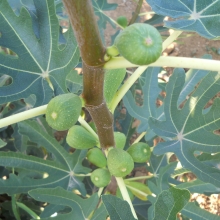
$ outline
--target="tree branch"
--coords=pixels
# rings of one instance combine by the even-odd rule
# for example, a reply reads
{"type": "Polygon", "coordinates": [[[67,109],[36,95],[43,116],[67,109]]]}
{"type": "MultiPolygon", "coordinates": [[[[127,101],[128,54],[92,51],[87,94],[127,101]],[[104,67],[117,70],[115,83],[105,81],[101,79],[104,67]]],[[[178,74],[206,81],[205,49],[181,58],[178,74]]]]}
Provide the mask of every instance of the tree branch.
{"type": "Polygon", "coordinates": [[[133,22],[134,24],[139,15],[143,2],[143,0],[139,0],[134,13],[133,14],[133,15],[129,23],[129,25],[133,24],[133,22]]]}
{"type": "Polygon", "coordinates": [[[103,91],[104,79],[104,71],[103,66],[105,62],[103,58],[104,58],[105,50],[102,43],[98,28],[94,12],[92,7],[91,0],[63,0],[65,6],[69,16],[70,21],[73,27],[74,31],[80,50],[81,55],[83,62],[83,97],[85,101],[85,107],[89,112],[96,126],[99,138],[100,144],[102,148],[107,148],[115,145],[114,141],[113,128],[113,119],[112,115],[108,109],[104,99],[103,91]]]}

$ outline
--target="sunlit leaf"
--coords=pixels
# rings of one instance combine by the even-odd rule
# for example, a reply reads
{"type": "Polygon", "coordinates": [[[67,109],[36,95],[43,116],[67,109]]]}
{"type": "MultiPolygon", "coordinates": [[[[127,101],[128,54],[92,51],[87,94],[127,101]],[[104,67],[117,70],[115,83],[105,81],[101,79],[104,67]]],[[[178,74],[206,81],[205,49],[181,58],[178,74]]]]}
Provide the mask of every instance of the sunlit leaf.
{"type": "Polygon", "coordinates": [[[165,26],[169,28],[177,29],[185,31],[194,31],[203,36],[210,39],[216,38],[220,36],[220,28],[219,23],[220,13],[219,15],[220,1],[218,0],[199,0],[201,1],[193,0],[189,1],[189,0],[147,0],[148,3],[156,13],[161,15],[168,16],[176,19],[173,21],[165,21],[165,26]]]}
{"type": "Polygon", "coordinates": [[[182,214],[190,218],[190,219],[197,220],[220,220],[220,216],[215,215],[203,209],[202,209],[195,205],[196,204],[191,202],[187,204],[186,205],[181,211],[182,214]]]}
{"type": "Polygon", "coordinates": [[[66,43],[64,49],[59,49],[59,35],[60,29],[57,17],[55,11],[54,0],[50,0],[46,1],[42,0],[34,0],[34,4],[36,12],[36,19],[37,25],[34,24],[29,12],[26,8],[21,8],[19,16],[16,16],[6,0],[0,0],[0,19],[1,23],[0,28],[1,35],[0,40],[0,45],[13,51],[16,55],[6,55],[0,54],[0,72],[11,76],[13,80],[11,84],[0,88],[0,103],[4,103],[9,102],[23,98],[27,98],[31,94],[35,94],[36,98],[35,106],[41,105],[47,103],[51,98],[55,94],[67,92],[65,78],[70,71],[78,63],[79,53],[75,38],[71,29],[65,33],[66,43]],[[33,29],[36,25],[39,37],[33,29]],[[54,91],[50,88],[53,87],[54,91]]]}
{"type": "Polygon", "coordinates": [[[150,126],[157,135],[171,139],[164,142],[158,143],[153,152],[158,155],[170,152],[175,153],[184,168],[191,170],[195,175],[203,181],[211,183],[217,186],[220,184],[220,171],[199,161],[194,155],[195,150],[210,153],[219,153],[220,145],[219,146],[220,136],[214,133],[214,131],[219,129],[220,125],[220,120],[219,116],[220,110],[220,100],[216,98],[212,107],[208,112],[203,110],[209,100],[214,97],[219,90],[220,80],[220,74],[215,72],[211,72],[204,77],[196,90],[188,100],[182,109],[178,108],[177,102],[185,81],[185,75],[184,71],[180,69],[176,69],[171,77],[166,89],[166,96],[164,106],[166,121],[159,121],[153,118],[148,119],[150,126]]]}

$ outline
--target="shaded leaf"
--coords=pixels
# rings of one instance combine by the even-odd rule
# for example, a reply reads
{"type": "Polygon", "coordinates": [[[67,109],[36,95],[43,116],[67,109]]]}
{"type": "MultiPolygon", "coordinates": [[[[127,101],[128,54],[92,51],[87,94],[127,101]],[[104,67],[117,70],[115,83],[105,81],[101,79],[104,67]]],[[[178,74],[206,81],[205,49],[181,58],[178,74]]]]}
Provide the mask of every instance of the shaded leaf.
{"type": "Polygon", "coordinates": [[[135,198],[133,202],[132,202],[136,213],[138,217],[138,220],[145,220],[149,219],[147,218],[148,214],[148,210],[151,205],[152,204],[148,201],[143,201],[137,198],[135,198]]]}
{"type": "Polygon", "coordinates": [[[53,217],[54,220],[62,220],[63,218],[70,219],[79,219],[86,220],[94,209],[95,209],[98,203],[99,199],[97,194],[93,194],[90,198],[86,199],[83,199],[77,195],[71,192],[65,190],[60,187],[58,187],[54,189],[38,189],[32,190],[28,192],[31,197],[38,201],[46,202],[59,205],[62,204],[63,206],[67,206],[71,208],[72,210],[70,213],[66,214],[58,214],[58,216],[57,217],[53,217]]]}
{"type": "Polygon", "coordinates": [[[67,31],[66,35],[66,47],[61,50],[58,44],[60,27],[55,12],[54,0],[43,1],[45,0],[34,0],[37,18],[36,19],[39,34],[39,38],[33,30],[34,24],[28,11],[25,7],[21,9],[19,16],[16,16],[6,0],[0,0],[0,18],[1,22],[0,29],[1,34],[0,41],[0,46],[8,48],[17,54],[14,56],[0,54],[0,72],[11,76],[13,80],[11,84],[0,88],[0,103],[4,103],[9,102],[23,98],[27,98],[31,94],[36,94],[36,100],[35,107],[46,103],[50,100],[54,93],[56,94],[67,92],[65,81],[67,75],[72,68],[78,63],[79,53],[72,30],[67,31]],[[53,86],[54,92],[51,89],[49,82],[53,86]]]}
{"type": "Polygon", "coordinates": [[[102,200],[109,214],[111,219],[124,220],[135,220],[135,218],[134,218],[129,205],[127,202],[120,199],[115,196],[109,195],[103,195],[102,198],[102,200]]]}
{"type": "Polygon", "coordinates": [[[67,88],[71,91],[69,92],[74,93],[78,94],[81,93],[83,85],[83,78],[81,74],[80,76],[76,70],[72,70],[67,76],[66,80],[67,88]]]}
{"type": "Polygon", "coordinates": [[[108,105],[110,105],[112,100],[114,96],[121,84],[124,78],[126,73],[126,69],[115,69],[111,70],[107,70],[105,71],[104,84],[104,94],[105,100],[108,105]]]}
{"type": "Polygon", "coordinates": [[[6,153],[0,153],[1,160],[0,161],[0,165],[8,167],[11,167],[23,169],[42,174],[45,174],[49,177],[38,179],[32,179],[27,176],[23,177],[18,174],[18,176],[11,174],[9,179],[5,180],[0,180],[0,192],[5,193],[11,194],[25,192],[32,189],[39,188],[46,188],[60,186],[68,190],[77,189],[81,192],[82,196],[86,194],[86,191],[84,185],[81,181],[81,179],[74,175],[80,173],[86,173],[91,172],[89,168],[82,166],[82,161],[86,155],[86,151],[77,150],[72,154],[67,153],[59,143],[51,136],[47,132],[47,130],[42,129],[42,126],[35,121],[24,121],[19,124],[19,132],[23,135],[27,136],[32,142],[36,142],[37,144],[42,146],[52,153],[54,157],[54,161],[46,160],[39,158],[18,153],[14,153],[10,152],[6,153]]]}
{"type": "Polygon", "coordinates": [[[220,192],[220,188],[217,187],[210,183],[207,183],[202,181],[198,179],[190,182],[188,182],[182,183],[176,186],[176,188],[183,189],[188,189],[191,193],[208,194],[219,194],[220,192]]]}
{"type": "Polygon", "coordinates": [[[98,24],[100,28],[105,29],[106,29],[106,25],[108,21],[113,27],[116,27],[115,24],[110,17],[105,14],[104,11],[114,10],[116,9],[118,5],[114,3],[115,4],[110,4],[106,1],[108,0],[92,0],[92,2],[95,14],[99,17],[98,24]]]}
{"type": "MultiPolygon", "coordinates": [[[[151,116],[160,120],[164,119],[163,108],[164,107],[157,108],[156,105],[156,101],[158,96],[160,92],[160,90],[158,86],[158,74],[160,70],[160,68],[148,68],[145,73],[145,81],[143,87],[142,85],[143,97],[143,105],[141,106],[136,105],[136,103],[130,90],[127,92],[123,99],[124,104],[130,115],[137,119],[141,121],[141,122],[137,130],[138,133],[145,131],[149,128],[148,123],[148,118],[151,117],[151,116]]],[[[152,134],[150,130],[148,130],[146,138],[148,140],[149,140],[156,134],[152,134]]]]}
{"type": "Polygon", "coordinates": [[[98,209],[97,208],[94,214],[93,213],[91,220],[105,220],[107,218],[108,214],[106,209],[103,203],[98,209]]]}
{"type": "MultiPolygon", "coordinates": [[[[198,83],[199,83],[201,79],[209,73],[209,71],[201,70],[194,70],[192,69],[187,72],[185,80],[185,83],[181,92],[179,96],[178,103],[179,106],[195,88],[198,83]]],[[[206,55],[201,58],[205,59],[211,59],[211,57],[210,55],[206,55]]]]}
{"type": "Polygon", "coordinates": [[[7,143],[5,142],[1,139],[0,140],[0,148],[4,147],[7,143]]]}

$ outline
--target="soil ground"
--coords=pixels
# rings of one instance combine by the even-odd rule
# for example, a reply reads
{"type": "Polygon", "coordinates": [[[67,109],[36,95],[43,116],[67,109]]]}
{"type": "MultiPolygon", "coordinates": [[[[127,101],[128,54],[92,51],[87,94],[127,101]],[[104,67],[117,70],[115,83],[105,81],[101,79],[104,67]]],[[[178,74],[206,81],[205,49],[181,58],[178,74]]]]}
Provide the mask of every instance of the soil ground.
{"type": "MultiPolygon", "coordinates": [[[[197,58],[201,57],[205,54],[211,54],[214,60],[220,60],[220,40],[212,41],[206,39],[202,37],[195,33],[191,33],[187,32],[189,33],[184,33],[184,35],[169,47],[166,51],[164,55],[178,56],[185,57],[197,57],[197,58]]],[[[208,197],[208,196],[197,194],[193,194],[191,200],[194,201],[196,200],[200,205],[201,208],[205,209],[213,214],[220,215],[220,197],[218,194],[214,194],[208,197]]],[[[126,16],[129,22],[132,14],[136,7],[136,2],[133,0],[108,0],[108,3],[118,3],[118,8],[114,11],[110,11],[105,14],[116,20],[120,16],[126,16]]],[[[110,36],[115,33],[115,30],[108,24],[106,33],[105,34],[106,41],[108,47],[111,43],[110,36]]],[[[144,0],[143,6],[140,12],[148,12],[152,10],[144,0]]],[[[148,15],[142,18],[144,20],[148,19],[152,16],[148,15]]],[[[191,180],[190,174],[185,178],[188,178],[190,182],[191,180]]]]}

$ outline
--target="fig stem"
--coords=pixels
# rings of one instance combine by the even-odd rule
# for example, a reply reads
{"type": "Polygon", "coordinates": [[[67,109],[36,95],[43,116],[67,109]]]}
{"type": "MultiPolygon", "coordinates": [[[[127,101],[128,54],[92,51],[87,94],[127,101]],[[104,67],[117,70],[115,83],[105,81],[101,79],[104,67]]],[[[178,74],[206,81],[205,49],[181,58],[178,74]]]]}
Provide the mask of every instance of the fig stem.
{"type": "MultiPolygon", "coordinates": [[[[214,71],[218,71],[220,70],[219,65],[220,65],[220,61],[216,60],[212,60],[200,58],[177,57],[167,56],[161,56],[157,61],[151,64],[147,65],[140,66],[138,67],[143,67],[147,68],[148,66],[155,67],[160,67],[165,66],[177,68],[184,68],[197,69],[214,71]]],[[[111,69],[130,68],[137,67],[139,66],[131,63],[124,58],[122,57],[113,57],[112,59],[105,64],[104,68],[107,69],[111,69]]]]}
{"type": "Polygon", "coordinates": [[[125,180],[128,181],[133,181],[146,179],[150,179],[156,176],[154,175],[150,175],[146,176],[143,176],[135,177],[127,179],[125,180]]]}
{"type": "Polygon", "coordinates": [[[16,205],[20,208],[27,212],[32,218],[36,219],[40,219],[40,218],[37,214],[24,204],[19,202],[16,202],[16,205]]]}
{"type": "MultiPolygon", "coordinates": [[[[7,118],[0,119],[0,128],[2,128],[10,125],[13,124],[29,119],[35,117],[45,114],[46,112],[47,105],[43,105],[43,106],[38,107],[19,113],[18,113],[14,115],[6,117],[7,118]]],[[[95,132],[85,120],[80,116],[78,119],[79,123],[88,131],[98,140],[98,136],[95,132]]]]}
{"type": "Polygon", "coordinates": [[[142,132],[136,139],[132,144],[138,143],[145,135],[147,132],[142,132]]]}
{"type": "Polygon", "coordinates": [[[139,15],[143,2],[143,0],[139,0],[136,7],[135,12],[134,12],[132,17],[128,25],[130,25],[134,23],[135,23],[135,22],[137,19],[139,15]]]}
{"type": "Polygon", "coordinates": [[[98,197],[100,198],[103,191],[104,187],[100,187],[102,188],[99,188],[98,193],[98,197]]]}
{"type": "Polygon", "coordinates": [[[104,70],[103,66],[106,61],[104,60],[105,54],[105,48],[103,45],[94,11],[91,0],[63,0],[64,5],[68,15],[69,19],[74,31],[76,39],[78,43],[83,65],[82,67],[83,71],[83,91],[82,96],[85,102],[85,107],[90,114],[96,127],[99,140],[100,144],[102,148],[107,148],[115,145],[114,141],[113,132],[113,117],[108,108],[105,102],[103,93],[104,79],[104,70]]]}
{"type": "Polygon", "coordinates": [[[138,219],[136,214],[132,203],[129,196],[126,186],[122,177],[115,177],[116,180],[119,188],[121,192],[123,199],[128,202],[128,203],[130,207],[132,212],[135,219],[138,219]]]}
{"type": "Polygon", "coordinates": [[[38,107],[19,113],[18,113],[14,115],[6,117],[2,119],[0,119],[0,128],[2,128],[12,124],[26,120],[37,116],[45,114],[46,112],[47,105],[43,105],[43,106],[38,107]]]}

